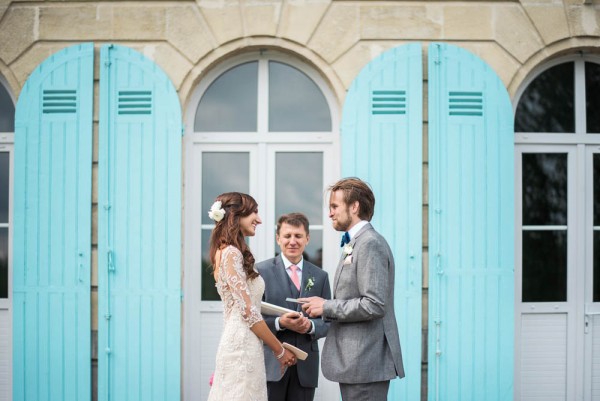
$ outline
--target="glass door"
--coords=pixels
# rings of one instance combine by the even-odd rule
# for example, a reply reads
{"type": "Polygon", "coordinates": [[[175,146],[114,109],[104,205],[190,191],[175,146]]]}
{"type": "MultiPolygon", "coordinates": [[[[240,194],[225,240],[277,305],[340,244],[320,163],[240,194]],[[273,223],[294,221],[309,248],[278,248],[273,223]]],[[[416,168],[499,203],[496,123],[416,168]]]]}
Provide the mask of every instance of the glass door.
{"type": "MultiPolygon", "coordinates": [[[[184,183],[184,214],[183,225],[185,242],[184,248],[183,307],[184,323],[186,327],[182,359],[187,368],[183,370],[184,380],[195,383],[201,380],[196,391],[190,399],[207,399],[209,390],[208,382],[211,375],[222,328],[222,304],[216,290],[208,251],[210,235],[215,223],[208,218],[208,212],[216,196],[224,192],[237,191],[256,195],[259,184],[257,161],[258,146],[246,144],[242,145],[202,144],[188,138],[185,156],[187,160],[184,183]]],[[[250,248],[254,250],[257,242],[256,236],[249,239],[250,248]]],[[[264,200],[257,198],[260,213],[264,200]]]]}
{"type": "Polygon", "coordinates": [[[12,141],[12,134],[0,134],[0,399],[12,399],[12,288],[12,259],[11,255],[12,243],[12,167],[13,147],[12,143],[3,141],[8,140],[12,141]]]}
{"type": "Polygon", "coordinates": [[[0,309],[8,309],[9,291],[9,235],[10,223],[9,219],[10,213],[10,200],[11,154],[9,146],[0,144],[0,309]]]}
{"type": "MultiPolygon", "coordinates": [[[[222,307],[210,273],[208,255],[208,243],[213,224],[206,214],[216,195],[226,191],[239,191],[248,193],[256,199],[263,224],[256,230],[256,236],[249,238],[249,245],[257,262],[273,257],[278,250],[275,241],[276,218],[283,213],[298,211],[306,213],[310,221],[311,238],[306,257],[327,269],[334,269],[339,249],[335,247],[337,235],[329,225],[323,199],[325,186],[339,178],[339,127],[336,101],[319,73],[292,56],[263,49],[228,58],[205,75],[192,95],[186,115],[187,127],[184,139],[185,158],[184,219],[184,264],[183,269],[184,307],[184,400],[207,399],[208,381],[213,368],[222,324],[222,307]]],[[[315,400],[339,399],[338,391],[332,397],[326,393],[327,383],[321,380],[315,400]]]]}
{"type": "Polygon", "coordinates": [[[515,297],[516,314],[515,329],[516,333],[515,350],[515,399],[522,400],[538,399],[564,401],[574,399],[576,389],[575,376],[577,341],[577,314],[579,302],[576,287],[580,268],[577,262],[576,197],[576,148],[572,146],[539,146],[518,146],[516,156],[516,182],[517,210],[515,297]]]}
{"type": "Polygon", "coordinates": [[[586,269],[584,315],[584,336],[585,344],[584,361],[585,383],[585,401],[600,400],[600,146],[587,148],[586,161],[586,223],[585,227],[586,235],[586,244],[585,263],[586,269]]]}
{"type": "Polygon", "coordinates": [[[326,204],[326,188],[337,179],[337,166],[328,165],[327,161],[332,160],[332,147],[328,145],[296,145],[268,145],[268,185],[266,192],[268,213],[265,217],[266,251],[265,258],[269,258],[280,253],[275,240],[275,232],[277,219],[283,214],[294,212],[299,212],[305,214],[309,220],[310,240],[306,248],[304,257],[314,264],[325,269],[330,275],[334,274],[338,255],[336,254],[337,235],[330,225],[326,204]]]}

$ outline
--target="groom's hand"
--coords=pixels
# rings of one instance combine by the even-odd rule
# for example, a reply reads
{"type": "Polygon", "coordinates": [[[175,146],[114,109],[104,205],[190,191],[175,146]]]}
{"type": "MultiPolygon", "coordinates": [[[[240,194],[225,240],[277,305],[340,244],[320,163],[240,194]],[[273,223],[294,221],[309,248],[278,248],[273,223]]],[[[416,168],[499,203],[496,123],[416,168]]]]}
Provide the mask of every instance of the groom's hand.
{"type": "Polygon", "coordinates": [[[320,317],[323,313],[323,305],[326,300],[320,297],[309,297],[307,298],[299,298],[298,301],[303,302],[302,307],[303,311],[308,315],[313,318],[320,317]]]}
{"type": "Polygon", "coordinates": [[[307,332],[311,326],[310,320],[297,312],[291,312],[283,315],[279,318],[279,322],[280,326],[293,331],[303,334],[307,332]]]}

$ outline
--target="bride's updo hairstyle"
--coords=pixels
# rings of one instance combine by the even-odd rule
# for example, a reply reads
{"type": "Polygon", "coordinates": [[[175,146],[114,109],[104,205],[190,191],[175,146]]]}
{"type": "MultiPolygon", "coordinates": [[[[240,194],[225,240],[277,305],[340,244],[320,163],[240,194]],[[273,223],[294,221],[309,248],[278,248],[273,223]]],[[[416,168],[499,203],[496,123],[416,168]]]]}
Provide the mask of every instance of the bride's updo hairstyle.
{"type": "Polygon", "coordinates": [[[216,225],[211,234],[209,253],[214,272],[216,265],[215,255],[217,251],[231,245],[240,250],[243,256],[243,268],[248,278],[253,279],[259,275],[254,269],[254,264],[255,260],[248,246],[245,241],[239,222],[240,218],[245,217],[258,210],[258,204],[252,196],[237,192],[228,192],[217,196],[216,201],[221,201],[221,207],[225,213],[222,219],[216,221],[216,225]]]}

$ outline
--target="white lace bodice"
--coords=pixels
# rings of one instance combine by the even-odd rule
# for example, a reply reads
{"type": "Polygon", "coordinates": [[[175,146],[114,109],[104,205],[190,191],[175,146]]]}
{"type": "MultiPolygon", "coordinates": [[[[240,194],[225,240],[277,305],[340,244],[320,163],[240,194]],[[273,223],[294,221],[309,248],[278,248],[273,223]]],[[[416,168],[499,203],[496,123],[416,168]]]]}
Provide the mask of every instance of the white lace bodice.
{"type": "Polygon", "coordinates": [[[225,322],[229,319],[233,313],[238,313],[245,323],[251,328],[258,321],[263,320],[260,311],[260,304],[264,290],[264,281],[260,276],[252,280],[247,280],[246,274],[243,268],[243,255],[238,249],[232,246],[228,246],[222,250],[221,258],[216,285],[217,290],[223,302],[224,314],[225,322]]]}
{"type": "Polygon", "coordinates": [[[217,352],[213,384],[209,396],[208,401],[267,401],[266,379],[262,341],[249,329],[261,320],[260,305],[265,286],[263,279],[259,276],[249,281],[243,269],[243,257],[240,251],[232,246],[227,246],[222,252],[217,275],[216,286],[223,302],[224,314],[224,324],[223,331],[217,352]]]}

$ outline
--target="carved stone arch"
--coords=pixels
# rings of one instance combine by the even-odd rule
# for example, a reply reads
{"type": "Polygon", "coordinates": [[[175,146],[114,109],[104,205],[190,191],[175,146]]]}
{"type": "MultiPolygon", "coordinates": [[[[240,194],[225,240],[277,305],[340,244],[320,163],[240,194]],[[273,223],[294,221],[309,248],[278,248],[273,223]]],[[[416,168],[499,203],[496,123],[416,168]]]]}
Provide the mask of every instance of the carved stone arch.
{"type": "Polygon", "coordinates": [[[195,89],[200,81],[217,66],[230,58],[246,52],[268,49],[287,54],[310,66],[319,73],[335,97],[338,108],[343,102],[347,89],[344,85],[342,80],[330,63],[307,47],[286,39],[271,37],[263,37],[259,38],[241,38],[230,42],[215,49],[203,57],[199,61],[190,71],[179,88],[179,97],[184,109],[188,108],[195,89]]]}

